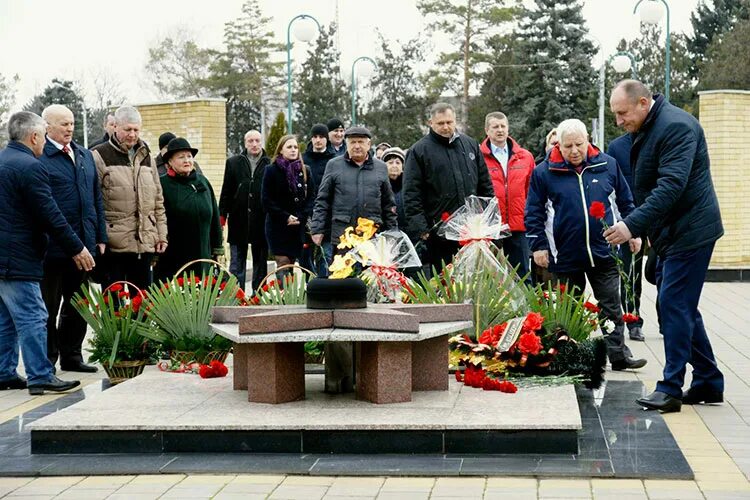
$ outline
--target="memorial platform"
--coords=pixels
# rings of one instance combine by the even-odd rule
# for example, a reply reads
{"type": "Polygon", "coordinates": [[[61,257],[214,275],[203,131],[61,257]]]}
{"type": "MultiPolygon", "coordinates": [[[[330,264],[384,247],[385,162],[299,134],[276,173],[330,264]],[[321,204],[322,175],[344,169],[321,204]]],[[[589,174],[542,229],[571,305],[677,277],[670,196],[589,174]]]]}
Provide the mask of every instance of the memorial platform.
{"type": "Polygon", "coordinates": [[[30,424],[32,453],[166,453],[203,452],[356,454],[475,454],[554,453],[577,454],[578,434],[582,424],[574,386],[529,387],[510,394],[471,388],[450,379],[448,391],[415,392],[412,401],[386,405],[357,400],[354,394],[329,395],[323,392],[324,377],[317,374],[306,375],[304,400],[277,405],[247,402],[247,393],[232,389],[232,376],[214,379],[201,379],[197,375],[160,372],[152,367],[139,376],[30,424]]]}

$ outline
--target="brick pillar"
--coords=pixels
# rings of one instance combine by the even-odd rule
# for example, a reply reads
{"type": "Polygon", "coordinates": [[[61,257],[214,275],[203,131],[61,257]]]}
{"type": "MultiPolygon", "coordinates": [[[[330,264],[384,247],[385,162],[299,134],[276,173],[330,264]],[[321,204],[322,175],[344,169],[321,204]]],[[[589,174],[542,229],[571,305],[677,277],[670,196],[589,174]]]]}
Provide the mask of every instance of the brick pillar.
{"type": "Polygon", "coordinates": [[[221,190],[226,156],[226,121],[225,100],[220,98],[197,98],[174,101],[135,105],[143,117],[142,139],[147,142],[154,156],[158,154],[158,137],[167,130],[179,137],[185,137],[193,147],[199,149],[196,159],[214,189],[217,201],[221,190]]]}
{"type": "Polygon", "coordinates": [[[750,274],[750,218],[748,214],[750,207],[750,183],[746,182],[750,175],[750,165],[747,161],[747,148],[750,143],[750,91],[732,90],[712,90],[700,92],[700,121],[705,131],[710,156],[712,177],[720,204],[725,234],[718,242],[715,248],[710,266],[711,270],[740,270],[750,274]]]}

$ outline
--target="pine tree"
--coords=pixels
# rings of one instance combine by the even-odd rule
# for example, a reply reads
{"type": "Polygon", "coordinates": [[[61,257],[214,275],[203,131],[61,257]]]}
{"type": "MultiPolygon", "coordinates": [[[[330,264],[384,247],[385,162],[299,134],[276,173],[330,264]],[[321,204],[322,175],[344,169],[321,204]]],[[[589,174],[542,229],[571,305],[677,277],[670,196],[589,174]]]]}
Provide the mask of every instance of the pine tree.
{"type": "Polygon", "coordinates": [[[709,45],[708,52],[701,82],[701,88],[708,89],[750,89],[750,66],[746,64],[738,64],[737,55],[745,53],[750,42],[750,20],[742,20],[737,22],[731,31],[725,33],[721,38],[717,38],[709,45]]]}
{"type": "Polygon", "coordinates": [[[308,51],[308,56],[299,71],[295,71],[292,82],[295,108],[294,130],[300,137],[306,136],[311,126],[317,123],[325,123],[333,117],[346,117],[349,113],[349,93],[346,84],[341,76],[339,61],[340,55],[334,44],[337,26],[333,24],[327,29],[323,28],[316,41],[315,46],[308,51]]]}
{"type": "Polygon", "coordinates": [[[517,36],[519,45],[518,58],[529,66],[515,68],[519,76],[508,89],[504,109],[512,118],[512,132],[515,138],[535,153],[543,146],[546,134],[562,120],[570,118],[578,118],[588,124],[596,114],[596,101],[598,94],[598,81],[596,73],[591,64],[591,56],[595,51],[593,43],[586,38],[588,31],[581,13],[581,0],[563,3],[556,0],[534,0],[534,8],[525,10],[517,36]]]}
{"type": "Polygon", "coordinates": [[[506,97],[508,89],[517,83],[519,71],[517,65],[522,64],[518,51],[518,43],[513,35],[495,35],[487,40],[483,52],[492,55],[492,61],[486,71],[479,76],[482,82],[480,93],[470,101],[468,126],[466,133],[479,141],[485,137],[484,124],[486,114],[493,111],[500,111],[507,114],[511,128],[511,134],[515,137],[513,113],[506,107],[506,97]]]}
{"type": "Polygon", "coordinates": [[[691,14],[690,19],[693,30],[693,34],[688,36],[687,43],[687,48],[692,56],[692,63],[690,69],[690,76],[694,78],[700,76],[702,66],[708,53],[708,49],[716,37],[721,38],[722,34],[730,31],[739,20],[747,20],[750,16],[750,0],[713,0],[710,5],[701,0],[696,8],[691,14]]]}
{"type": "Polygon", "coordinates": [[[226,23],[224,33],[225,50],[210,52],[213,62],[210,67],[211,75],[208,80],[209,87],[227,99],[227,147],[230,154],[242,150],[244,134],[250,129],[261,128],[261,116],[267,116],[271,109],[277,109],[284,96],[279,91],[283,86],[283,62],[275,61],[273,56],[284,49],[283,45],[273,41],[275,36],[270,27],[271,18],[263,16],[258,0],[247,0],[242,7],[242,14],[238,19],[226,23]]]}
{"type": "Polygon", "coordinates": [[[367,125],[376,137],[378,142],[383,141],[406,149],[424,135],[423,126],[429,101],[433,103],[437,96],[428,96],[423,94],[415,67],[417,62],[423,60],[425,43],[417,38],[401,43],[397,42],[389,43],[379,32],[380,55],[376,58],[377,70],[367,85],[372,98],[368,112],[362,116],[362,122],[367,125]]]}
{"type": "Polygon", "coordinates": [[[286,133],[287,129],[287,125],[284,112],[279,112],[269,132],[265,145],[266,154],[271,158],[274,153],[279,141],[286,133]]]}
{"type": "Polygon", "coordinates": [[[513,19],[514,9],[503,6],[504,0],[418,0],[417,7],[423,15],[431,20],[427,30],[432,33],[447,34],[453,43],[452,52],[444,52],[440,54],[437,64],[438,69],[431,72],[433,89],[442,90],[441,87],[451,90],[460,96],[460,108],[457,114],[457,120],[461,126],[465,126],[468,118],[469,97],[472,86],[476,87],[476,73],[481,64],[488,62],[484,54],[478,50],[485,38],[499,31],[503,25],[513,19]]]}
{"type": "Polygon", "coordinates": [[[211,51],[198,46],[189,30],[181,26],[174,34],[157,40],[148,48],[149,58],[146,68],[156,89],[163,97],[172,98],[200,97],[208,95],[210,91],[207,87],[211,57],[211,51]]]}

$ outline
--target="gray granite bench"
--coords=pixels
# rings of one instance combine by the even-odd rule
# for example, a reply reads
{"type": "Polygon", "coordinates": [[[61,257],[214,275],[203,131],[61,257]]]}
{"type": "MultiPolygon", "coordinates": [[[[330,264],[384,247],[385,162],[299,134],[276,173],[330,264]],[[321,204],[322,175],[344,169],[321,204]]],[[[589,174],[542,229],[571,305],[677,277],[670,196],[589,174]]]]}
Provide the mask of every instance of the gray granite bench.
{"type": "Polygon", "coordinates": [[[471,328],[472,306],[468,304],[431,305],[372,305],[365,309],[337,310],[314,310],[299,306],[215,307],[212,327],[216,333],[232,341],[234,345],[233,389],[248,391],[248,401],[263,403],[283,403],[304,399],[304,343],[311,341],[338,342],[353,342],[355,346],[357,398],[375,403],[393,403],[411,401],[411,391],[448,390],[448,337],[454,334],[471,328]]]}

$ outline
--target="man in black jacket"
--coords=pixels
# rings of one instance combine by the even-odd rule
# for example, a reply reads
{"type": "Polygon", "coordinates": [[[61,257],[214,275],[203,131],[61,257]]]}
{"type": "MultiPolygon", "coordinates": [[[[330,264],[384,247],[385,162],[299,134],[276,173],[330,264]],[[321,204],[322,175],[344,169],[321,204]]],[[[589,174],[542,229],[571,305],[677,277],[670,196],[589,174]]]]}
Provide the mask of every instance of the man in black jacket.
{"type": "MultiPolygon", "coordinates": [[[[310,132],[310,140],[305,151],[302,156],[304,164],[309,167],[312,176],[314,188],[314,198],[316,197],[324,175],[328,162],[337,156],[328,148],[328,127],[321,123],[313,126],[310,132]]],[[[303,250],[301,261],[302,266],[313,271],[320,277],[328,277],[328,267],[332,259],[332,253],[330,232],[326,233],[320,246],[311,241],[306,242],[306,246],[303,250]]]]}
{"type": "Polygon", "coordinates": [[[634,191],[637,209],[604,233],[610,244],[621,244],[635,236],[647,236],[658,255],[656,271],[661,327],[664,338],[665,358],[663,377],[652,394],[636,401],[642,406],[664,412],[680,411],[682,404],[716,403],[723,401],[724,378],[717,366],[698,306],[701,292],[715,243],[723,234],[719,205],[711,178],[708,151],[703,129],[692,115],[672,105],[661,95],[652,96],[643,83],[633,80],[624,80],[617,85],[611,94],[610,105],[619,125],[634,136],[630,157],[634,172],[634,191]],[[693,366],[692,384],[688,391],[682,391],[687,362],[693,366]]]}
{"type": "Polygon", "coordinates": [[[103,123],[104,133],[103,137],[97,140],[93,143],[89,145],[89,149],[92,149],[96,146],[108,142],[114,132],[115,124],[115,118],[113,113],[107,113],[103,123]]]}
{"type": "Polygon", "coordinates": [[[267,273],[268,246],[264,230],[265,217],[261,202],[261,188],[266,167],[271,163],[262,148],[260,131],[250,130],[244,135],[245,148],[241,154],[230,157],[226,162],[224,177],[219,203],[222,225],[228,222],[228,241],[230,245],[230,272],[236,276],[241,287],[246,286],[246,267],[248,243],[251,247],[253,268],[252,289],[256,290],[267,273]]]}
{"type": "Polygon", "coordinates": [[[455,109],[448,103],[436,103],[430,110],[429,133],[408,149],[404,171],[403,201],[410,235],[415,240],[420,238],[426,242],[427,248],[426,263],[440,271],[444,264],[450,263],[458,248],[458,243],[439,237],[434,229],[436,223],[440,221],[443,213],[451,213],[464,204],[466,197],[473,195],[490,198],[495,196],[488,170],[477,141],[456,131],[455,109]]]}

